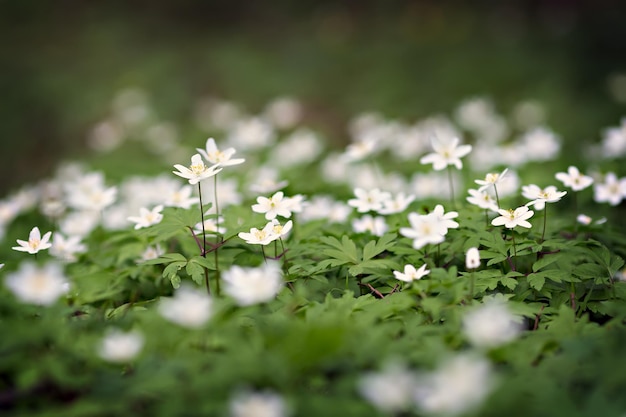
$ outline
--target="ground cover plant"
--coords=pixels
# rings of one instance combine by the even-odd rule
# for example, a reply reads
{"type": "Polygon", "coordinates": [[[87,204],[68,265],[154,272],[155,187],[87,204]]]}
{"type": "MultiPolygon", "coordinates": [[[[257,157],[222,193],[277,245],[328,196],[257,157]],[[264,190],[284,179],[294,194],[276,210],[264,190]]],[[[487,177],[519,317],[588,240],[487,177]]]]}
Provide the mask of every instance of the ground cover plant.
{"type": "Polygon", "coordinates": [[[621,416],[626,412],[624,359],[626,296],[624,227],[619,209],[626,194],[623,159],[626,154],[626,121],[607,128],[599,139],[584,146],[575,165],[560,155],[564,141],[546,125],[540,103],[522,102],[510,118],[498,113],[490,100],[472,97],[445,115],[413,121],[390,120],[378,113],[357,114],[350,124],[351,144],[335,150],[318,132],[301,124],[302,105],[293,98],[276,99],[260,115],[248,114],[234,103],[213,99],[198,106],[194,128],[182,139],[173,125],[157,120],[143,92],[127,89],[115,97],[112,113],[94,128],[87,142],[97,157],[87,163],[63,163],[54,175],[4,197],[0,203],[2,242],[0,280],[0,410],[8,415],[108,416],[126,414],[200,416],[448,415],[621,416]]]}

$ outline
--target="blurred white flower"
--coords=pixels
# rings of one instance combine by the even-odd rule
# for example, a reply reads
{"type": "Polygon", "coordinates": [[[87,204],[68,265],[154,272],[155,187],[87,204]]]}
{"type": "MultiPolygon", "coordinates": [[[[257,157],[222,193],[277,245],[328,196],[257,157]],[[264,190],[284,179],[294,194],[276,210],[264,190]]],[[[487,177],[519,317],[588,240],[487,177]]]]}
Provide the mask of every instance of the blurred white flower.
{"type": "Polygon", "coordinates": [[[129,362],[137,356],[143,347],[144,341],[143,337],[139,332],[135,331],[124,332],[119,330],[110,330],[102,340],[98,350],[98,353],[101,358],[107,361],[117,363],[122,363],[129,362]]]}
{"type": "Polygon", "coordinates": [[[460,354],[451,358],[436,370],[419,378],[415,392],[415,400],[419,409],[426,413],[453,416],[468,412],[480,405],[492,390],[494,384],[490,362],[482,358],[468,354],[460,354]]]}
{"type": "Polygon", "coordinates": [[[91,210],[85,210],[68,213],[59,223],[59,227],[60,231],[69,236],[79,236],[84,237],[88,235],[97,227],[102,217],[99,212],[91,210]]]}
{"type": "Polygon", "coordinates": [[[611,172],[606,174],[603,183],[596,183],[594,186],[594,201],[601,203],[607,202],[613,206],[620,204],[623,199],[626,198],[626,177],[618,179],[615,173],[611,172]]]}
{"type": "Polygon", "coordinates": [[[92,129],[87,138],[87,145],[92,149],[98,152],[110,152],[118,148],[123,142],[125,138],[125,134],[123,126],[113,120],[105,120],[96,124],[92,129]]]}
{"type": "Polygon", "coordinates": [[[269,261],[267,263],[259,267],[246,268],[235,265],[223,273],[224,293],[233,298],[238,305],[245,306],[266,302],[272,300],[283,286],[283,280],[279,262],[269,261]]]}
{"type": "Polygon", "coordinates": [[[545,127],[536,127],[525,133],[519,141],[521,148],[529,160],[534,161],[545,161],[555,159],[559,154],[561,146],[561,140],[554,132],[545,127]]]}
{"type": "Polygon", "coordinates": [[[81,242],[81,236],[73,236],[65,237],[60,232],[56,232],[53,237],[53,241],[50,250],[50,254],[60,260],[67,262],[75,262],[77,259],[77,254],[84,253],[87,249],[86,245],[81,242]]]}
{"type": "Polygon", "coordinates": [[[139,216],[132,216],[128,217],[128,221],[135,223],[134,229],[138,230],[139,229],[149,227],[153,225],[157,224],[161,222],[163,218],[163,214],[160,213],[164,209],[163,205],[156,205],[151,211],[141,206],[139,216]]]}
{"type": "Polygon", "coordinates": [[[250,117],[250,118],[238,120],[231,129],[228,135],[228,142],[237,149],[244,149],[251,151],[267,147],[275,142],[276,136],[273,127],[266,119],[259,117],[250,117]]]}
{"type": "Polygon", "coordinates": [[[493,196],[486,191],[479,191],[475,189],[469,189],[468,192],[471,195],[465,199],[469,202],[469,203],[483,209],[485,209],[493,211],[497,211],[499,207],[498,208],[497,202],[493,196]]]}
{"type": "MultiPolygon", "coordinates": [[[[219,225],[223,222],[222,216],[218,219],[212,218],[205,218],[204,223],[204,232],[207,234],[222,234],[222,235],[226,232],[226,228],[219,225]]],[[[197,235],[201,235],[203,231],[203,223],[199,221],[194,227],[194,233],[197,235]]],[[[209,214],[209,212],[206,212],[205,215],[209,214]]]]}
{"type": "Polygon", "coordinates": [[[467,250],[466,255],[466,268],[470,270],[478,268],[480,265],[480,255],[479,251],[477,247],[471,247],[467,250]]]}
{"type": "MultiPolygon", "coordinates": [[[[244,198],[238,190],[238,181],[234,178],[220,178],[220,179],[217,183],[217,194],[219,197],[219,205],[221,209],[232,205],[240,205],[244,198]]],[[[215,196],[215,181],[204,181],[200,183],[201,192],[203,196],[215,196]]],[[[215,209],[211,206],[211,210],[215,209]]]]}
{"type": "Polygon", "coordinates": [[[199,101],[196,106],[194,114],[196,122],[200,128],[208,132],[212,132],[216,129],[227,130],[233,127],[242,116],[242,112],[236,104],[223,100],[212,98],[206,98],[199,101]]]}
{"type": "Polygon", "coordinates": [[[386,215],[404,212],[407,209],[411,202],[415,200],[416,196],[411,194],[407,196],[404,192],[400,192],[393,198],[383,200],[383,207],[377,211],[378,213],[386,215]]]}
{"type": "Polygon", "coordinates": [[[39,251],[49,249],[52,245],[49,241],[52,234],[51,231],[45,233],[42,238],[40,231],[38,227],[34,227],[30,230],[28,241],[17,239],[18,246],[11,248],[14,250],[23,252],[27,252],[30,254],[37,254],[39,251]]]}
{"type": "Polygon", "coordinates": [[[411,282],[415,280],[419,280],[430,273],[430,270],[425,269],[428,265],[424,264],[417,270],[412,264],[406,264],[403,272],[397,271],[392,271],[396,279],[406,282],[411,282]]]}
{"type": "Polygon", "coordinates": [[[307,129],[301,128],[292,133],[284,140],[274,147],[271,157],[274,165],[282,167],[295,167],[310,163],[316,159],[322,151],[323,147],[319,138],[313,131],[307,129]]]}
{"type": "Polygon", "coordinates": [[[300,122],[303,113],[302,104],[297,100],[291,97],[278,97],[267,104],[264,113],[267,119],[271,121],[273,125],[279,129],[290,129],[300,122]]]}
{"type": "Polygon", "coordinates": [[[590,186],[593,182],[593,178],[585,175],[580,172],[577,167],[573,166],[569,166],[567,173],[563,172],[559,172],[555,174],[555,178],[563,183],[565,186],[570,188],[574,191],[580,191],[590,186]]]}
{"type": "Polygon", "coordinates": [[[560,201],[563,196],[568,193],[565,191],[561,192],[557,190],[555,186],[549,186],[543,189],[534,184],[530,184],[522,187],[522,196],[533,201],[526,203],[526,206],[533,206],[537,210],[543,210],[546,203],[551,203],[560,201]]]}
{"type": "Polygon", "coordinates": [[[173,189],[166,194],[163,203],[164,206],[169,207],[177,207],[185,209],[189,209],[191,206],[199,203],[199,197],[192,197],[193,189],[190,185],[185,185],[178,189],[173,189]]]}
{"type": "Polygon", "coordinates": [[[526,228],[530,228],[533,226],[527,220],[535,213],[531,210],[529,210],[527,206],[522,206],[515,209],[503,210],[505,209],[499,209],[498,212],[500,216],[492,220],[491,224],[495,226],[499,226],[503,225],[507,228],[512,229],[518,226],[526,228]]]}
{"type": "Polygon", "coordinates": [[[602,155],[606,158],[618,158],[626,155],[626,117],[621,119],[621,126],[617,127],[613,127],[605,130],[602,142],[602,155]]]}
{"type": "Polygon", "coordinates": [[[254,182],[249,187],[251,192],[262,194],[275,192],[285,187],[289,184],[287,180],[278,180],[278,171],[272,168],[264,166],[254,172],[253,173],[254,182]]]}
{"type": "Polygon", "coordinates": [[[349,162],[353,162],[362,160],[374,154],[378,151],[378,142],[376,138],[371,136],[366,136],[361,139],[353,142],[346,147],[345,151],[342,155],[345,161],[349,162]]]}
{"type": "Polygon", "coordinates": [[[320,219],[326,219],[330,222],[341,223],[345,222],[351,213],[352,209],[343,202],[335,201],[332,197],[323,195],[317,195],[312,197],[308,204],[303,208],[303,212],[299,218],[302,221],[308,221],[320,219]]]}
{"type": "MultiPolygon", "coordinates": [[[[579,214],[577,217],[577,222],[584,225],[589,225],[591,224],[593,220],[590,216],[583,214],[579,214]]],[[[595,221],[595,225],[600,225],[606,223],[607,219],[603,217],[595,221]]]]}
{"type": "Polygon", "coordinates": [[[160,244],[157,244],[153,246],[148,246],[141,255],[140,259],[138,261],[139,263],[144,262],[150,260],[157,259],[157,258],[165,253],[165,251],[160,244]]]}
{"type": "Polygon", "coordinates": [[[352,223],[352,227],[355,233],[363,233],[368,232],[375,236],[383,236],[387,232],[389,228],[383,216],[378,216],[374,217],[368,214],[367,214],[358,219],[353,219],[352,223]]]}
{"type": "Polygon", "coordinates": [[[432,137],[431,142],[434,152],[426,155],[419,160],[421,164],[433,163],[433,169],[437,171],[445,169],[449,165],[453,165],[458,169],[462,168],[461,158],[470,153],[472,149],[472,145],[464,145],[458,146],[460,141],[458,138],[454,138],[449,142],[445,142],[436,137],[432,137]]]}
{"type": "Polygon", "coordinates": [[[5,284],[9,289],[20,301],[31,304],[46,305],[50,305],[56,302],[58,298],[69,291],[69,282],[64,274],[61,266],[55,263],[48,263],[41,267],[38,266],[34,263],[28,261],[20,263],[20,268],[16,271],[8,274],[5,280],[5,284]]]}
{"type": "Polygon", "coordinates": [[[440,221],[434,216],[430,215],[420,215],[414,212],[412,212],[407,215],[411,227],[401,227],[399,231],[401,235],[413,239],[413,247],[416,249],[420,249],[428,244],[437,244],[444,241],[445,237],[440,226],[440,221]]]}
{"type": "Polygon", "coordinates": [[[522,329],[521,326],[520,318],[512,314],[505,303],[497,301],[487,301],[486,303],[465,313],[463,317],[463,332],[472,345],[479,348],[493,348],[502,345],[511,341],[518,337],[522,329]]]}
{"type": "Polygon", "coordinates": [[[229,417],[285,417],[289,415],[286,404],[281,396],[275,393],[269,391],[259,392],[255,392],[241,391],[233,396],[230,401],[229,412],[229,417]]]}
{"type": "Polygon", "coordinates": [[[384,202],[391,199],[391,193],[375,188],[370,190],[365,190],[357,187],[354,191],[356,198],[348,200],[348,205],[356,208],[359,213],[365,213],[369,211],[378,211],[383,208],[384,202]]]}
{"type": "Polygon", "coordinates": [[[66,201],[68,206],[78,210],[88,210],[99,211],[113,204],[117,197],[118,190],[115,186],[107,188],[104,181],[104,175],[100,172],[91,172],[79,176],[64,183],[64,188],[66,195],[66,201]]]}
{"type": "Polygon", "coordinates": [[[203,180],[211,177],[220,172],[222,168],[216,165],[209,167],[205,165],[200,154],[194,154],[191,159],[191,165],[188,167],[178,164],[173,165],[179,171],[172,171],[174,174],[189,180],[189,184],[193,185],[203,180]]]}
{"type": "Polygon", "coordinates": [[[178,325],[188,328],[198,328],[202,326],[209,320],[212,315],[212,300],[205,291],[185,285],[176,290],[173,297],[164,297],[160,299],[158,307],[159,314],[167,320],[178,325]]]}
{"type": "Polygon", "coordinates": [[[386,365],[381,371],[375,372],[369,372],[361,376],[358,382],[358,389],[361,395],[369,402],[382,412],[391,413],[399,413],[407,410],[412,406],[413,398],[413,392],[416,381],[415,375],[403,365],[396,363],[386,365]]]}

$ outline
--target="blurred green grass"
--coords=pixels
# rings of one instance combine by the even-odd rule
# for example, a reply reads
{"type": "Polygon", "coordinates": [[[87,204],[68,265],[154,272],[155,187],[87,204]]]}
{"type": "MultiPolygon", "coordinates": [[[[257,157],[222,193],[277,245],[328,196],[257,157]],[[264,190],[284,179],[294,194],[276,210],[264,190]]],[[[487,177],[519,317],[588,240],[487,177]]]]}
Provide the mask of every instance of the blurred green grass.
{"type": "MultiPolygon", "coordinates": [[[[617,4],[604,8],[581,4],[517,1],[504,4],[421,1],[346,1],[274,1],[271,5],[239,1],[188,1],[86,2],[71,0],[53,2],[1,0],[0,41],[3,48],[0,114],[2,157],[0,165],[0,191],[4,196],[9,189],[49,174],[60,158],[91,158],[83,142],[91,126],[108,113],[112,96],[122,88],[138,86],[148,92],[159,116],[178,123],[188,123],[197,98],[213,95],[240,103],[253,113],[274,97],[287,94],[300,98],[307,109],[307,120],[339,143],[346,142],[346,121],[360,111],[376,110],[388,116],[413,120],[437,113],[451,113],[460,100],[476,95],[492,97],[499,111],[506,113],[516,101],[534,98],[546,104],[549,124],[570,143],[598,139],[602,128],[617,124],[625,109],[610,98],[605,79],[613,71],[624,71],[626,55],[617,53],[626,33],[618,24],[626,8],[617,4]]],[[[573,162],[579,159],[577,147],[566,147],[573,162]]]]}

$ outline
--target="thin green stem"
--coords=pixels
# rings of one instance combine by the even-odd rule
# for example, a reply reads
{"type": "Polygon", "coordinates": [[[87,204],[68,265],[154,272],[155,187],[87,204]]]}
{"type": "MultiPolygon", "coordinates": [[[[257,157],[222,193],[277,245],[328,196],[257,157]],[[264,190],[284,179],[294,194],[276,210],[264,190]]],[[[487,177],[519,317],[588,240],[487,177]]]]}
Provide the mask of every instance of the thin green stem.
{"type": "Polygon", "coordinates": [[[475,271],[476,270],[472,269],[470,277],[470,287],[468,297],[468,302],[470,302],[474,297],[475,277],[475,271]]]}
{"type": "Polygon", "coordinates": [[[512,239],[513,246],[514,252],[514,257],[513,264],[515,268],[516,271],[517,269],[516,260],[517,256],[516,245],[515,237],[515,233],[513,229],[511,229],[512,239]]]}
{"type": "Polygon", "coordinates": [[[448,177],[450,189],[450,196],[451,204],[453,209],[456,209],[455,198],[454,188],[452,170],[451,166],[449,164],[448,169],[448,177]]]}
{"type": "Polygon", "coordinates": [[[494,188],[496,199],[497,205],[499,210],[501,208],[500,204],[499,195],[498,193],[496,184],[494,184],[494,188]]]}
{"type": "Polygon", "coordinates": [[[485,218],[486,228],[490,227],[489,226],[488,211],[488,210],[489,209],[485,209],[485,218]]]}
{"type": "MultiPolygon", "coordinates": [[[[202,198],[201,185],[198,181],[199,202],[201,215],[202,239],[202,250],[201,256],[206,258],[206,233],[204,221],[204,212],[202,198]]],[[[210,285],[209,284],[208,270],[205,266],[204,271],[205,279],[205,283],[207,290],[208,294],[211,295],[210,285]]]]}
{"type": "Polygon", "coordinates": [[[220,217],[218,199],[218,192],[217,173],[214,177],[214,200],[216,216],[215,222],[216,226],[215,244],[214,255],[214,259],[216,271],[216,275],[215,279],[216,283],[216,292],[219,297],[220,294],[220,273],[218,257],[218,249],[221,242],[221,237],[218,230],[219,228],[218,224],[220,217]]]}
{"type": "Polygon", "coordinates": [[[547,203],[544,208],[543,230],[542,231],[541,241],[540,243],[544,241],[545,234],[547,222],[547,203]]]}

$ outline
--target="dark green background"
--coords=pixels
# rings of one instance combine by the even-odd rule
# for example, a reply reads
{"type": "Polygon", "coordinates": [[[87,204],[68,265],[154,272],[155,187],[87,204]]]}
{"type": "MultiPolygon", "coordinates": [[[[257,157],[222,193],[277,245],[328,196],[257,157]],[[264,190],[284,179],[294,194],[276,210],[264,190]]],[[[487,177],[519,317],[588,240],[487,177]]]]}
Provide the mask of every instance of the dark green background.
{"type": "Polygon", "coordinates": [[[107,115],[112,96],[121,88],[138,86],[148,91],[159,115],[182,124],[189,122],[193,105],[199,96],[214,95],[241,103],[251,112],[259,111],[268,100],[285,93],[299,97],[305,103],[307,122],[323,130],[339,143],[346,140],[345,125],[349,117],[362,110],[379,110],[385,115],[413,120],[439,112],[450,113],[461,99],[476,95],[492,97],[499,111],[508,112],[514,103],[529,98],[542,100],[549,109],[549,124],[568,141],[599,140],[601,128],[617,125],[626,108],[609,97],[606,77],[617,72],[626,72],[626,8],[618,1],[573,2],[567,1],[448,2],[430,1],[229,1],[62,1],[0,0],[0,139],[3,147],[0,168],[0,194],[50,173],[60,157],[85,157],[84,139],[91,125],[107,115]]]}

